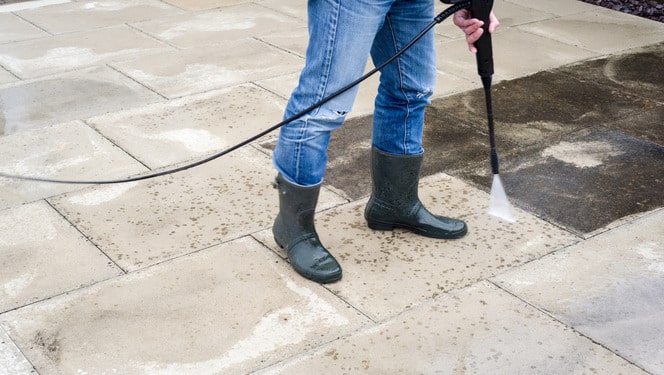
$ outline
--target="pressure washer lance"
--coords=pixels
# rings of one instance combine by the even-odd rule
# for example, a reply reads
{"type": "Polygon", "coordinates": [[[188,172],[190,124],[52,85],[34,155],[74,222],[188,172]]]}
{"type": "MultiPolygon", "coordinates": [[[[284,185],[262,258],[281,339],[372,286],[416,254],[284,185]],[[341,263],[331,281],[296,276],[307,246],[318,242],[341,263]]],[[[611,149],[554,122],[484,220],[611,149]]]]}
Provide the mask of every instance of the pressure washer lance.
{"type": "Polygon", "coordinates": [[[493,0],[471,0],[469,11],[472,17],[483,21],[483,33],[479,39],[474,44],[477,50],[476,56],[478,72],[482,82],[484,89],[490,141],[490,160],[493,177],[488,213],[492,215],[510,222],[515,222],[516,218],[513,213],[499,175],[499,160],[496,146],[493,114],[491,92],[492,78],[494,70],[491,33],[489,32],[490,16],[493,4],[493,0]]]}

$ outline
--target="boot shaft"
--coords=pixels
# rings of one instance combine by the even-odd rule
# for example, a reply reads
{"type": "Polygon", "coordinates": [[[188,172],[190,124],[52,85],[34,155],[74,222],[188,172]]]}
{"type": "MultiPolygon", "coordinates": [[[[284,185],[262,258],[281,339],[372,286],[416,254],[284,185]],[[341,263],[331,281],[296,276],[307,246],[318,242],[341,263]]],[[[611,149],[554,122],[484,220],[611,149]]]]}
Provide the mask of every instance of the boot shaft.
{"type": "Polygon", "coordinates": [[[373,148],[371,157],[372,190],[372,199],[398,206],[406,205],[411,206],[419,201],[418,192],[419,178],[423,160],[423,154],[408,155],[390,154],[373,148]]]}

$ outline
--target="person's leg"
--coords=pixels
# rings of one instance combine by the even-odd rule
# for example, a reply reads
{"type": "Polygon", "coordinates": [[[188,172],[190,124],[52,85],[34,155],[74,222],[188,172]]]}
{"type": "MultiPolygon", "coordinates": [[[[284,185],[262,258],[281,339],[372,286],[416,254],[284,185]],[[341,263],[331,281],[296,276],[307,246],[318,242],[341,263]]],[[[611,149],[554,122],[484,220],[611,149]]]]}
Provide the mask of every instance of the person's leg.
{"type": "MultiPolygon", "coordinates": [[[[423,130],[425,107],[430,104],[430,99],[436,83],[436,55],[433,30],[432,30],[394,62],[390,64],[381,71],[380,83],[374,111],[372,146],[389,153],[398,154],[419,154],[423,152],[421,141],[423,130]]],[[[376,37],[370,53],[375,65],[381,64],[402,49],[427,26],[434,20],[434,3],[429,0],[396,0],[386,18],[386,21],[376,37]]]]}
{"type": "MultiPolygon", "coordinates": [[[[339,127],[352,107],[357,92],[355,88],[294,121],[282,127],[273,156],[274,165],[279,173],[275,182],[279,192],[280,210],[273,227],[274,238],[278,245],[284,248],[294,269],[303,276],[314,281],[324,283],[338,281],[342,275],[341,267],[320,241],[314,225],[314,213],[327,162],[327,150],[331,131],[339,127]]],[[[306,56],[306,62],[297,87],[292,94],[284,115],[286,119],[309,107],[360,77],[364,71],[374,37],[383,22],[392,0],[308,0],[310,40],[306,56]]]]}
{"type": "MultiPolygon", "coordinates": [[[[418,234],[435,238],[459,238],[467,233],[466,224],[462,221],[432,214],[422,205],[418,195],[419,176],[424,154],[422,143],[425,107],[429,104],[435,83],[436,69],[433,31],[432,30],[400,58],[382,71],[374,116],[372,146],[372,194],[365,210],[365,217],[370,228],[378,230],[391,230],[396,227],[408,229],[418,234]]],[[[434,19],[433,1],[425,0],[397,0],[388,15],[385,24],[376,37],[371,54],[376,65],[380,64],[405,46],[434,19]]]]}
{"type": "MultiPolygon", "coordinates": [[[[308,0],[308,21],[310,37],[305,66],[300,76],[298,85],[293,92],[287,106],[284,117],[287,118],[307,108],[357,79],[363,74],[374,38],[381,26],[393,0],[308,0]]],[[[304,186],[311,186],[320,183],[324,176],[327,160],[327,150],[331,131],[341,126],[352,107],[358,89],[356,87],[300,118],[281,128],[278,141],[273,156],[273,161],[277,170],[289,181],[304,186]]]]}

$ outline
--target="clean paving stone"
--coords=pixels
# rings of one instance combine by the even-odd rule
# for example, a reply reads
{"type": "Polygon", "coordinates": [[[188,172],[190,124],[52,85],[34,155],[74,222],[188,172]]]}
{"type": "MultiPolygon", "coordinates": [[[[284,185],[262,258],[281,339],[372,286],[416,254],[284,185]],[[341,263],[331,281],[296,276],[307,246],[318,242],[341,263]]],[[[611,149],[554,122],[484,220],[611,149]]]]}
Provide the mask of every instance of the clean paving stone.
{"type": "Polygon", "coordinates": [[[111,61],[124,60],[144,54],[149,54],[172,49],[174,48],[126,25],[120,25],[111,27],[81,32],[61,34],[56,36],[0,45],[0,64],[16,75],[24,79],[32,78],[74,70],[95,65],[101,65],[111,61]]]}
{"type": "Polygon", "coordinates": [[[215,44],[249,38],[257,38],[277,32],[289,30],[306,25],[306,21],[297,19],[279,12],[271,10],[256,4],[248,3],[202,12],[188,13],[184,15],[179,15],[131,24],[158,39],[180,48],[187,48],[211,44],[215,44]]]}
{"type": "Polygon", "coordinates": [[[546,311],[562,322],[654,374],[664,374],[664,321],[662,317],[664,306],[664,211],[660,209],[631,222],[533,262],[511,270],[494,278],[497,283],[522,299],[546,311]]]}
{"type": "Polygon", "coordinates": [[[664,24],[616,11],[591,5],[588,12],[573,14],[518,27],[521,30],[538,35],[601,54],[609,54],[661,42],[661,36],[664,31],[664,24]],[[604,33],[596,32],[599,24],[606,32],[604,33]]]}
{"type": "Polygon", "coordinates": [[[117,267],[102,253],[58,213],[43,200],[9,209],[3,210],[0,219],[0,262],[3,271],[0,275],[0,312],[4,312],[89,285],[122,274],[121,270],[117,267]]]}
{"type": "Polygon", "coordinates": [[[0,13],[0,43],[6,43],[49,36],[49,34],[12,13],[0,13]]]}
{"type": "Polygon", "coordinates": [[[0,324],[14,339],[20,350],[28,356],[40,374],[147,374],[245,374],[351,333],[372,322],[320,286],[290,273],[287,265],[279,257],[252,239],[245,237],[183,258],[95,285],[86,289],[1,315],[0,324]]]}
{"type": "MultiPolygon", "coordinates": [[[[256,135],[281,121],[286,100],[254,85],[247,84],[156,104],[137,109],[95,117],[87,120],[99,132],[146,165],[154,169],[174,164],[220,151],[256,135]]],[[[276,132],[265,137],[276,137],[276,132]]]]}
{"type": "Polygon", "coordinates": [[[159,0],[134,0],[130,1],[110,0],[95,0],[93,1],[80,1],[70,2],[54,7],[43,7],[16,12],[20,17],[53,34],[59,34],[71,32],[88,30],[142,21],[185,12],[159,0]]]}
{"type": "Polygon", "coordinates": [[[642,370],[523,302],[486,282],[482,282],[412,309],[382,324],[332,342],[304,355],[290,359],[258,373],[262,375],[273,374],[317,374],[336,373],[391,374],[396,373],[419,374],[584,374],[589,373],[646,375],[642,370]]]}
{"type": "Polygon", "coordinates": [[[0,86],[0,134],[10,134],[19,131],[33,129],[78,120],[97,115],[164,101],[164,98],[147,89],[129,78],[107,67],[91,67],[83,70],[40,78],[35,80],[21,81],[13,85],[0,86]]]}
{"type": "Polygon", "coordinates": [[[208,10],[235,5],[248,3],[248,0],[164,0],[164,2],[171,4],[185,10],[193,11],[208,10]]]}
{"type": "Polygon", "coordinates": [[[210,45],[173,52],[151,55],[111,65],[137,81],[168,98],[175,98],[273,77],[295,72],[302,66],[303,62],[301,58],[254,39],[232,40],[222,44],[210,45]]]}
{"type": "MultiPolygon", "coordinates": [[[[74,121],[53,126],[14,133],[0,137],[0,147],[3,151],[3,157],[0,161],[0,171],[7,174],[54,179],[63,179],[81,181],[118,179],[144,172],[148,169],[103,137],[98,133],[80,121],[74,121]]],[[[81,189],[83,185],[67,184],[60,184],[0,178],[0,209],[15,206],[60,194],[81,189]]]]}
{"type": "MultiPolygon", "coordinates": [[[[572,45],[567,44],[541,36],[526,32],[517,27],[496,31],[492,37],[494,65],[495,72],[493,78],[494,83],[507,79],[513,79],[597,56],[597,53],[572,45]]],[[[481,83],[477,70],[475,55],[469,53],[465,39],[456,39],[451,41],[443,40],[437,41],[437,49],[446,52],[437,54],[437,61],[439,70],[481,83]]]]}
{"type": "Polygon", "coordinates": [[[30,363],[11,340],[11,339],[1,327],[0,330],[0,373],[10,375],[18,374],[22,375],[37,374],[33,367],[30,363]]]}

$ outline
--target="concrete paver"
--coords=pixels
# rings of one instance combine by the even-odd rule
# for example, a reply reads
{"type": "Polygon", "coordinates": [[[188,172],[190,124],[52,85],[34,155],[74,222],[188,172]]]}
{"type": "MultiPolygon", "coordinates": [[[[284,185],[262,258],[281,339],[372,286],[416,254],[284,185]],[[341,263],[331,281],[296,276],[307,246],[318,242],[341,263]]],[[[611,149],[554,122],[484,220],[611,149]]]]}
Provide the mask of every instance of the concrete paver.
{"type": "Polygon", "coordinates": [[[71,224],[66,221],[44,201],[39,201],[6,210],[0,219],[0,243],[3,253],[3,259],[11,260],[11,267],[4,268],[0,280],[3,287],[0,291],[0,310],[7,311],[83,286],[92,284],[122,274],[121,270],[117,267],[101,252],[81,235],[71,224]]]}
{"type": "Polygon", "coordinates": [[[523,299],[547,312],[560,321],[638,364],[651,373],[661,373],[664,368],[664,325],[661,314],[664,308],[664,226],[664,211],[660,209],[651,214],[531,263],[509,271],[495,278],[497,283],[523,299]]]}
{"type": "Polygon", "coordinates": [[[2,106],[0,114],[0,128],[3,134],[11,134],[19,131],[39,128],[82,119],[93,116],[163,101],[164,98],[126,76],[104,66],[98,66],[56,75],[52,75],[33,80],[26,80],[0,87],[0,102],[2,106]],[[87,101],[85,106],[71,105],[82,101],[87,101]],[[96,100],[87,100],[92,97],[96,100]]]}
{"type": "Polygon", "coordinates": [[[0,44],[0,64],[16,75],[22,78],[33,78],[50,74],[63,72],[115,60],[127,59],[138,55],[158,52],[173,48],[125,25],[120,25],[101,29],[57,35],[49,38],[42,38],[7,44],[0,44]]]}
{"type": "Polygon", "coordinates": [[[111,64],[117,69],[167,98],[175,98],[203,92],[222,87],[226,87],[296,72],[303,66],[303,59],[251,38],[232,41],[219,45],[211,45],[200,48],[182,50],[151,55],[129,61],[111,64]]]}
{"type": "Polygon", "coordinates": [[[10,338],[0,326],[0,371],[4,374],[37,374],[33,367],[10,338]]]}
{"type": "Polygon", "coordinates": [[[18,41],[42,37],[48,36],[49,34],[12,13],[0,13],[0,43],[5,43],[18,41]]]}
{"type": "Polygon", "coordinates": [[[466,289],[460,290],[405,312],[397,318],[378,326],[323,346],[313,352],[258,373],[259,374],[309,374],[314,373],[367,374],[405,373],[412,374],[571,374],[601,373],[606,374],[647,374],[639,368],[595,345],[589,340],[552,319],[540,311],[486,282],[481,282],[466,289]]]}
{"type": "MultiPolygon", "coordinates": [[[[661,286],[661,165],[664,107],[660,69],[664,34],[661,24],[573,0],[506,0],[495,3],[503,24],[493,37],[496,66],[494,97],[504,181],[519,221],[511,225],[485,214],[489,198],[488,143],[482,94],[473,58],[452,21],[436,26],[440,79],[425,124],[426,155],[420,194],[430,210],[468,220],[469,236],[455,241],[430,240],[401,231],[379,232],[368,229],[361,214],[371,188],[368,165],[375,76],[360,88],[357,105],[347,124],[332,135],[330,162],[316,217],[320,237],[344,265],[344,279],[323,287],[297,276],[272,238],[270,226],[278,208],[270,156],[275,133],[207,165],[166,177],[129,184],[93,186],[41,184],[0,180],[0,374],[129,374],[362,373],[578,374],[585,373],[664,374],[662,361],[661,286]],[[616,175],[622,182],[600,192],[575,177],[584,167],[570,168],[580,158],[601,161],[593,179],[608,186],[616,175]],[[528,183],[551,162],[569,169],[529,189],[514,183],[516,174],[528,183]],[[548,198],[530,202],[523,192],[549,194],[548,198]],[[583,209],[590,201],[606,204],[594,212],[583,209]],[[558,208],[570,201],[577,202],[576,210],[558,208]],[[615,202],[631,209],[607,210],[615,202]],[[573,220],[594,224],[581,229],[573,220]],[[556,210],[566,213],[559,219],[549,214],[556,210]]],[[[114,0],[30,1],[0,8],[0,171],[64,178],[106,179],[169,168],[214,152],[278,122],[302,65],[306,41],[306,0],[146,0],[127,2],[114,0]]]]}
{"type": "MultiPolygon", "coordinates": [[[[0,161],[0,168],[7,173],[25,174],[56,178],[84,178],[90,180],[107,178],[113,176],[120,178],[144,172],[146,168],[125,152],[118,148],[88,126],[79,121],[63,123],[49,127],[17,132],[0,138],[0,147],[3,151],[3,157],[0,161]]],[[[2,179],[0,183],[0,209],[13,207],[25,203],[80,189],[82,185],[38,184],[25,181],[2,179]]]]}
{"type": "Polygon", "coordinates": [[[95,285],[84,292],[61,296],[41,304],[3,314],[2,325],[42,373],[74,374],[78,373],[101,374],[244,374],[357,330],[368,323],[368,319],[321,287],[299,278],[294,279],[289,265],[264,247],[248,237],[217,246],[191,256],[95,285]]]}
{"type": "Polygon", "coordinates": [[[158,17],[176,14],[182,11],[161,1],[155,0],[111,1],[107,1],[83,2],[70,2],[57,7],[42,7],[15,12],[17,15],[51,34],[57,34],[101,28],[116,25],[120,23],[130,23],[158,17]]]}
{"type": "Polygon", "coordinates": [[[165,17],[143,22],[134,23],[133,26],[157,38],[177,47],[184,48],[194,47],[208,44],[226,42],[250,37],[258,37],[276,32],[289,30],[296,27],[306,26],[306,21],[283,14],[252,3],[247,3],[218,10],[165,17]]]}
{"type": "Polygon", "coordinates": [[[0,85],[2,85],[18,81],[18,78],[17,78],[12,74],[8,71],[4,69],[0,69],[0,85]]]}
{"type": "MultiPolygon", "coordinates": [[[[599,55],[588,50],[559,42],[523,31],[518,28],[502,30],[500,36],[496,35],[494,58],[496,69],[494,77],[495,82],[506,79],[512,79],[565,65],[574,62],[594,57],[599,55]],[[515,53],[519,55],[519,59],[513,59],[515,53]]],[[[448,54],[438,54],[438,68],[465,77],[477,76],[477,69],[474,56],[466,52],[468,47],[463,39],[449,42],[442,42],[438,48],[443,51],[459,51],[452,56],[448,54]]]]}
{"type": "Polygon", "coordinates": [[[627,47],[634,48],[656,43],[662,41],[660,36],[664,30],[664,24],[650,21],[634,16],[602,8],[603,9],[593,9],[587,12],[574,14],[521,26],[520,29],[592,51],[604,54],[615,53],[623,50],[627,47]],[[591,30],[597,30],[599,25],[604,28],[604,32],[587,32],[591,30]]]}
{"type": "MultiPolygon", "coordinates": [[[[244,140],[248,134],[257,134],[282,115],[287,100],[251,84],[247,84],[209,92],[204,94],[182,98],[139,108],[90,118],[86,122],[114,143],[152,169],[156,169],[206,155],[228,147],[244,140]]],[[[274,133],[265,137],[275,137],[274,133]]]]}

